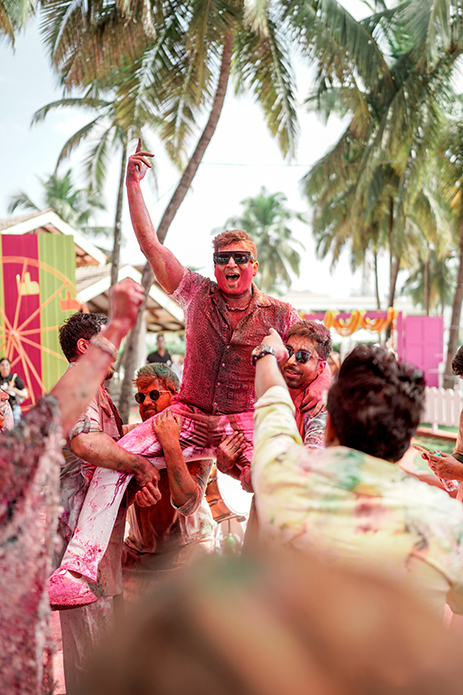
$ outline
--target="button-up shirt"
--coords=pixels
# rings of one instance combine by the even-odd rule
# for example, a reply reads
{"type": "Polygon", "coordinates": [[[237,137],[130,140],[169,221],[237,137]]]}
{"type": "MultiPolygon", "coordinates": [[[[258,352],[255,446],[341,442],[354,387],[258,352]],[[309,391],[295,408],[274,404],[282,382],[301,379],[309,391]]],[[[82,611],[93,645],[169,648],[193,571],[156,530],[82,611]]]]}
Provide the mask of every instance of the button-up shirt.
{"type": "MultiPolygon", "coordinates": [[[[71,441],[76,435],[98,432],[103,432],[117,442],[121,436],[116,413],[109,395],[104,387],[100,386],[95,396],[70,430],[63,452],[65,460],[61,468],[60,481],[60,489],[62,512],[59,520],[58,533],[62,540],[60,550],[56,549],[54,560],[55,567],[59,565],[66,546],[75,530],[82,506],[95,470],[95,466],[76,456],[71,449],[71,441]]],[[[99,566],[98,585],[97,592],[101,595],[113,596],[122,592],[121,558],[125,525],[127,507],[125,498],[119,510],[108,548],[99,566]]],[[[70,363],[68,369],[72,369],[77,363],[70,363]]]]}
{"type": "Polygon", "coordinates": [[[413,591],[437,611],[443,613],[446,600],[456,612],[463,613],[463,506],[444,492],[403,472],[396,464],[341,446],[309,451],[303,446],[294,418],[294,406],[286,389],[276,386],[267,390],[256,405],[252,477],[261,529],[280,541],[302,549],[315,548],[345,562],[377,568],[391,576],[412,585],[413,591]]]}
{"type": "Polygon", "coordinates": [[[185,316],[187,347],[181,389],[177,400],[200,408],[211,414],[228,414],[251,411],[255,402],[254,378],[255,370],[251,363],[251,351],[264,339],[272,326],[285,341],[290,326],[301,318],[290,304],[265,295],[253,284],[249,309],[233,331],[230,323],[226,304],[218,284],[186,268],[181,282],[172,296],[183,309],[185,316]]]}

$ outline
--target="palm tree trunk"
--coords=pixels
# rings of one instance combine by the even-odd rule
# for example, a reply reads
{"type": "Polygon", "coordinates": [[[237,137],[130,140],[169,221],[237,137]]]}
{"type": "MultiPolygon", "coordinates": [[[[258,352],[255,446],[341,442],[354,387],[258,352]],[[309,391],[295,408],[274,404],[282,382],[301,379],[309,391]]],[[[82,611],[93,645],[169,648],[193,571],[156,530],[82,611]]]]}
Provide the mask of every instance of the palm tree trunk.
{"type": "Polygon", "coordinates": [[[379,290],[379,283],[378,260],[378,255],[376,247],[374,250],[374,267],[375,287],[375,291],[378,311],[382,310],[381,309],[381,304],[379,290]]]}
{"type": "Polygon", "coordinates": [[[424,272],[424,279],[425,301],[425,312],[426,316],[429,316],[430,310],[430,251],[428,247],[426,256],[424,272]]]}
{"type": "MultiPolygon", "coordinates": [[[[210,142],[215,132],[223,107],[229,79],[234,35],[230,30],[225,36],[220,72],[214,100],[209,118],[196,147],[173,195],[163,215],[157,230],[158,239],[163,243],[172,222],[189,189],[210,142]]],[[[145,303],[140,307],[138,319],[127,339],[124,364],[125,372],[119,402],[119,409],[123,423],[128,421],[130,397],[132,385],[132,378],[135,371],[136,349],[138,343],[143,314],[150,289],[154,279],[154,275],[148,262],[143,269],[142,282],[145,292],[145,303]]]]}
{"type": "Polygon", "coordinates": [[[111,274],[111,286],[117,283],[118,279],[118,275],[120,254],[121,234],[122,214],[124,187],[124,183],[127,155],[127,138],[124,138],[118,192],[116,210],[114,229],[114,237],[112,257],[111,274]]]}
{"type": "Polygon", "coordinates": [[[463,223],[461,229],[459,247],[460,252],[459,257],[459,266],[457,282],[454,298],[451,324],[449,332],[449,336],[446,365],[444,376],[444,388],[453,388],[455,382],[452,373],[452,361],[457,350],[459,333],[461,312],[463,300],[463,223]]]}
{"type": "MultiPolygon", "coordinates": [[[[394,254],[394,202],[392,196],[390,198],[389,234],[390,269],[390,285],[388,307],[393,307],[394,303],[396,286],[400,264],[400,259],[394,254]]],[[[391,337],[392,323],[386,328],[386,341],[391,337]]]]}

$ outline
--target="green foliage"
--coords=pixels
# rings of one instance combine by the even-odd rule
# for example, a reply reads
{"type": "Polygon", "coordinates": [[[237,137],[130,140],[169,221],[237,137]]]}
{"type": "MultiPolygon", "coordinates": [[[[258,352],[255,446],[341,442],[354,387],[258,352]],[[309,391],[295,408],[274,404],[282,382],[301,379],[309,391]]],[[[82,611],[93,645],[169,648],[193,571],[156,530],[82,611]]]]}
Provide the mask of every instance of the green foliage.
{"type": "MultiPolygon", "coordinates": [[[[314,231],[320,255],[331,253],[335,264],[343,247],[349,247],[354,268],[366,262],[367,253],[377,258],[378,253],[387,249],[390,255],[390,299],[392,303],[399,269],[409,267],[415,269],[426,260],[431,245],[440,259],[452,236],[453,219],[449,205],[440,203],[440,180],[447,165],[442,159],[441,137],[454,101],[453,80],[463,48],[463,17],[461,12],[454,12],[446,0],[408,0],[388,9],[385,5],[360,23],[363,33],[353,24],[333,17],[329,31],[333,39],[342,36],[342,46],[350,71],[334,70],[333,61],[324,53],[314,54],[318,64],[317,88],[307,97],[307,106],[327,118],[333,113],[349,116],[350,122],[337,144],[316,164],[304,179],[305,193],[314,210],[314,231]],[[444,29],[443,20],[450,22],[444,29]]],[[[322,1],[321,17],[331,3],[322,1]]]]}
{"type": "Polygon", "coordinates": [[[294,219],[307,223],[305,216],[289,209],[286,205],[287,197],[282,193],[271,194],[263,187],[257,196],[248,198],[242,201],[243,211],[241,215],[229,219],[223,229],[213,231],[217,233],[225,229],[236,228],[245,229],[250,235],[256,245],[259,268],[256,280],[259,287],[265,292],[280,292],[291,285],[291,272],[298,276],[301,256],[294,246],[296,245],[305,250],[303,245],[293,237],[293,233],[288,225],[294,219]]]}
{"type": "Polygon", "coordinates": [[[66,222],[74,228],[85,231],[90,231],[94,234],[99,233],[108,233],[108,228],[91,226],[90,221],[97,211],[105,210],[105,206],[101,201],[100,196],[96,195],[89,189],[76,187],[72,182],[72,173],[70,169],[61,176],[55,173],[45,178],[39,177],[42,187],[42,203],[40,207],[32,201],[26,193],[21,191],[11,196],[7,212],[12,213],[19,208],[35,211],[51,208],[66,222]]]}
{"type": "Polygon", "coordinates": [[[7,37],[13,47],[15,46],[15,37],[18,31],[24,28],[28,19],[34,14],[37,4],[35,0],[0,0],[0,37],[3,35],[7,37]]]}

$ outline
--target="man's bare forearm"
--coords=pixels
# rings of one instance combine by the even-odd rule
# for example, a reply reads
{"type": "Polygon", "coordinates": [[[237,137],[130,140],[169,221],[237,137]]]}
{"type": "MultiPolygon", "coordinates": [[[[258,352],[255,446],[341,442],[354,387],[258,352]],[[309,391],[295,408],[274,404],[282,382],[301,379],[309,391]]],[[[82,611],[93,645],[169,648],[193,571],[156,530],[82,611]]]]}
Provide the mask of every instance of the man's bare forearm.
{"type": "Polygon", "coordinates": [[[123,449],[108,435],[103,432],[90,432],[80,434],[74,437],[71,442],[71,449],[75,455],[93,465],[98,467],[111,469],[120,472],[132,474],[138,477],[141,471],[144,469],[150,470],[151,464],[141,457],[135,454],[131,454],[123,449]]]}
{"type": "Polygon", "coordinates": [[[184,459],[182,450],[178,441],[172,441],[168,443],[163,443],[163,448],[172,500],[177,507],[182,507],[194,495],[198,495],[198,485],[190,473],[184,459]]]}

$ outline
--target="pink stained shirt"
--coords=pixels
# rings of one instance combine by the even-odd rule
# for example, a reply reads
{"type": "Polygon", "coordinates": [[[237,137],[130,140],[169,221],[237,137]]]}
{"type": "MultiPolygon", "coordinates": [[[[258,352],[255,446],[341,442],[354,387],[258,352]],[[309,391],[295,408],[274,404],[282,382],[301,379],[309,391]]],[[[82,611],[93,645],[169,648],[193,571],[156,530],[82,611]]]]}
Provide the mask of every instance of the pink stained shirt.
{"type": "Polygon", "coordinates": [[[301,319],[295,309],[289,304],[265,295],[253,284],[249,310],[233,331],[230,324],[225,300],[216,283],[186,268],[181,281],[172,297],[183,309],[185,316],[187,347],[180,393],[175,400],[197,407],[210,414],[230,414],[252,411],[256,400],[254,386],[255,370],[251,363],[251,352],[269,332],[272,326],[286,342],[288,327],[301,319]]]}

